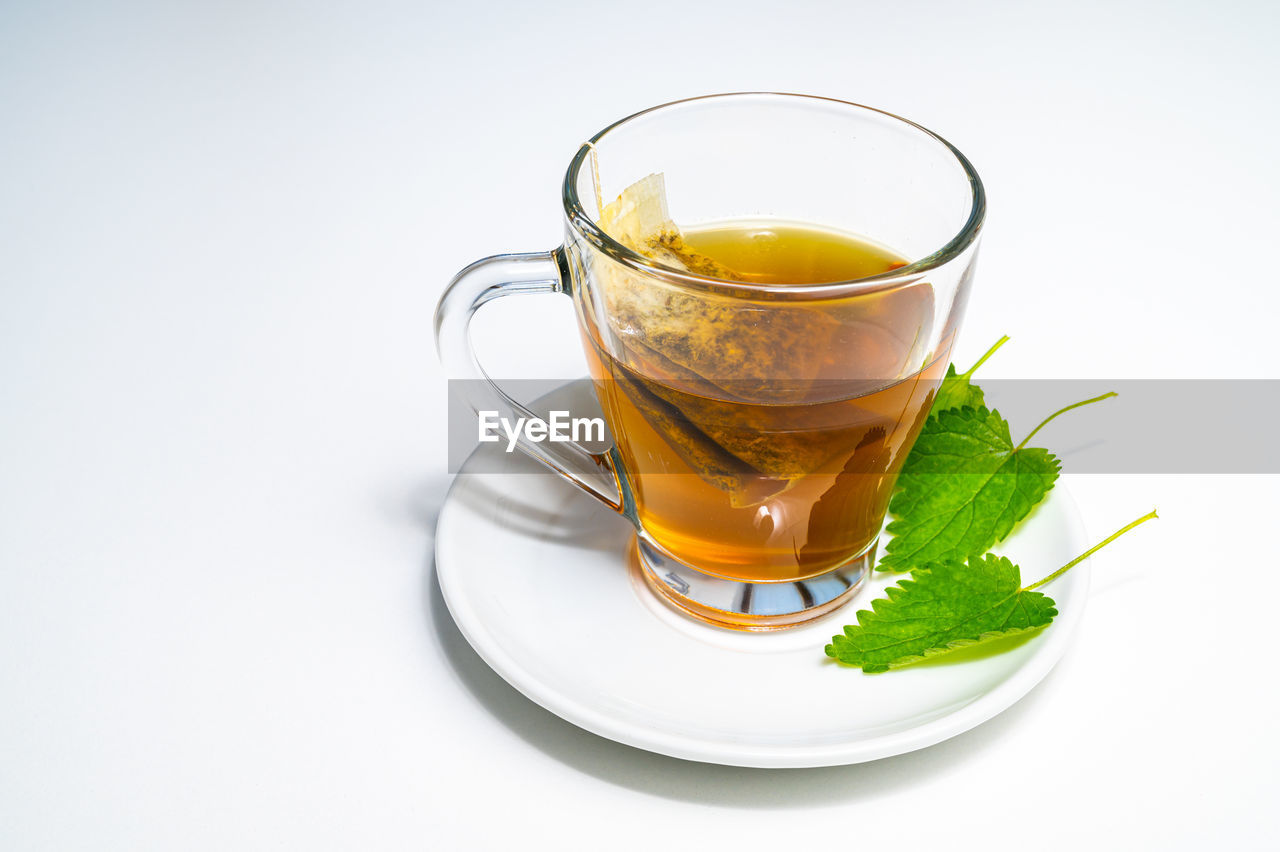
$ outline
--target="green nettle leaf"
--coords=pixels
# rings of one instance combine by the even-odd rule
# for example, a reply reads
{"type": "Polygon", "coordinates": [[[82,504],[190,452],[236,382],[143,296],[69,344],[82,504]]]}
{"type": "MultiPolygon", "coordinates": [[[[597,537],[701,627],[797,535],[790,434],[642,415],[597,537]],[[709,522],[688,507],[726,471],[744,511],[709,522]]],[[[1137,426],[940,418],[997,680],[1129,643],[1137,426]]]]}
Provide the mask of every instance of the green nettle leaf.
{"type": "Polygon", "coordinates": [[[836,635],[826,649],[827,655],[861,668],[866,672],[881,672],[967,646],[1036,629],[1049,624],[1057,613],[1052,600],[1040,592],[1022,590],[1019,568],[1006,558],[991,554],[971,557],[967,565],[956,558],[934,563],[885,591],[888,597],[872,601],[872,610],[857,613],[858,624],[845,627],[843,635],[836,635]]]}
{"type": "Polygon", "coordinates": [[[927,420],[901,471],[889,511],[895,518],[886,529],[892,535],[879,569],[901,571],[947,558],[981,554],[1001,539],[1044,498],[1058,477],[1060,465],[1056,457],[1040,448],[1015,448],[1008,423],[998,413],[982,407],[943,411],[927,420]]]}
{"type": "Polygon", "coordinates": [[[1052,490],[1060,471],[1059,460],[1045,449],[1026,446],[1039,430],[1064,412],[1117,395],[1109,393],[1070,405],[1048,416],[1015,446],[1008,422],[996,411],[986,407],[984,391],[971,380],[976,370],[1010,338],[1003,336],[964,374],[950,365],[918,437],[901,470],[889,508],[893,519],[886,530],[892,535],[878,568],[891,571],[915,570],[911,577],[886,590],[886,597],[876,601],[826,647],[826,655],[869,672],[881,672],[951,652],[1044,628],[1057,614],[1054,601],[1036,590],[1133,527],[1155,517],[1155,512],[1140,518],[1037,583],[1023,588],[1019,568],[1005,558],[986,552],[1005,537],[1052,490]]]}
{"type": "Polygon", "coordinates": [[[1009,425],[997,412],[984,407],[943,410],[929,417],[902,468],[889,509],[894,518],[886,530],[893,536],[878,567],[882,570],[902,571],[948,558],[960,558],[983,553],[1006,536],[1045,497],[1056,481],[1061,467],[1057,458],[1046,450],[1025,445],[1046,424],[1066,411],[1117,395],[1113,392],[1065,407],[1046,418],[1019,444],[1014,446],[1009,425]]]}
{"type": "Polygon", "coordinates": [[[827,655],[869,673],[883,672],[962,649],[1033,631],[1050,624],[1057,613],[1053,599],[1034,590],[1050,582],[1126,532],[1158,515],[1153,511],[1126,526],[1038,582],[1022,587],[1019,567],[1006,558],[992,554],[969,557],[967,564],[953,557],[932,563],[886,590],[886,597],[872,601],[872,609],[857,612],[858,624],[846,626],[825,649],[827,655]]]}
{"type": "Polygon", "coordinates": [[[963,373],[957,373],[954,363],[950,364],[932,405],[930,413],[932,417],[945,410],[966,407],[978,408],[985,406],[985,398],[982,389],[972,382],[972,377],[979,367],[1010,339],[1006,334],[999,339],[970,369],[963,373]]]}

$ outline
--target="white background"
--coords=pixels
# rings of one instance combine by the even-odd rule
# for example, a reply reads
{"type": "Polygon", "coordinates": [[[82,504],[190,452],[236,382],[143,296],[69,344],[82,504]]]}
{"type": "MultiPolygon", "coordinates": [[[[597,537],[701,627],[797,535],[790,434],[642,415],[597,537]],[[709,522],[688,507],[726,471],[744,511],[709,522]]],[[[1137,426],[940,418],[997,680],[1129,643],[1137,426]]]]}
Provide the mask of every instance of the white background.
{"type": "MultiPolygon", "coordinates": [[[[967,364],[1002,332],[1015,338],[983,371],[990,378],[1276,377],[1279,16],[1275,3],[733,3],[307,3],[5,4],[0,11],[0,841],[2,849],[505,849],[539,844],[588,849],[679,848],[687,844],[791,849],[1260,848],[1275,843],[1278,740],[1272,675],[1280,585],[1272,536],[1280,495],[1277,477],[1069,476],[1094,539],[1158,505],[1162,516],[1096,558],[1093,596],[1073,651],[1029,698],[986,725],[932,749],[864,766],[765,772],[683,763],[584,734],[522,698],[478,661],[449,619],[433,578],[432,527],[445,492],[444,385],[429,331],[434,303],[454,270],[487,253],[550,248],[559,241],[558,182],[577,144],[613,119],[669,99],[716,91],[770,89],[829,95],[883,107],[940,131],[969,155],[986,181],[991,208],[979,276],[956,359],[967,364]]],[[[490,310],[479,335],[494,373],[555,375],[579,358],[566,300],[490,310]]],[[[1188,402],[1166,416],[1203,420],[1206,443],[1230,439],[1231,415],[1188,402]]],[[[1041,434],[1049,447],[1072,438],[1066,417],[1041,434]]]]}

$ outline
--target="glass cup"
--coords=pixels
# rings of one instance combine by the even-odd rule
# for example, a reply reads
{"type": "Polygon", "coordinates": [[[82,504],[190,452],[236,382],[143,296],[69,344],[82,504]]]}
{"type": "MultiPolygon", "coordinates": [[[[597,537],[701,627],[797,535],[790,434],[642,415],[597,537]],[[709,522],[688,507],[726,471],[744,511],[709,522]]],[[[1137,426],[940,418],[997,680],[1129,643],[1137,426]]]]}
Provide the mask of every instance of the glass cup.
{"type": "Polygon", "coordinates": [[[469,405],[511,420],[533,414],[486,377],[469,346],[467,328],[473,312],[494,297],[559,292],[573,299],[593,383],[614,444],[602,453],[570,441],[535,441],[522,434],[516,446],[629,519],[636,528],[631,567],[661,599],[695,618],[734,629],[771,630],[811,621],[849,600],[870,570],[898,471],[918,434],[948,362],[973,274],[985,203],[981,182],[967,159],[944,139],[910,121],[858,104],[792,94],[738,93],[688,99],[639,112],[597,133],[572,159],[563,185],[566,242],[551,252],[491,256],[460,271],[440,300],[435,323],[440,357],[451,379],[462,379],[469,405]],[[859,280],[756,283],[689,271],[630,249],[601,227],[602,208],[639,180],[656,173],[664,175],[671,219],[684,228],[735,221],[767,233],[770,221],[859,236],[893,250],[906,265],[859,280]]]}

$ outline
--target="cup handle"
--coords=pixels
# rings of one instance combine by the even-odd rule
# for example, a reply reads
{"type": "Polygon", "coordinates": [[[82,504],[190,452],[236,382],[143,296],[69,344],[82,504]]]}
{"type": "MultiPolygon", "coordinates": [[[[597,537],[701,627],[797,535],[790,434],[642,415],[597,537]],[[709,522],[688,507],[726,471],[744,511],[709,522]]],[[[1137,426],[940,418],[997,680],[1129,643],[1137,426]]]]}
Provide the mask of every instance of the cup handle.
{"type": "MultiPolygon", "coordinates": [[[[469,337],[469,323],[477,309],[494,299],[514,295],[554,293],[571,294],[566,282],[568,273],[560,250],[555,251],[497,255],[474,262],[458,273],[446,288],[437,307],[434,323],[438,354],[450,379],[462,379],[463,396],[474,411],[498,411],[498,416],[513,421],[518,417],[533,418],[533,412],[512,398],[488,377],[475,356],[469,337]]],[[[624,512],[623,492],[612,449],[605,453],[594,453],[572,441],[532,443],[522,431],[517,440],[519,449],[561,475],[616,511],[624,512]]]]}

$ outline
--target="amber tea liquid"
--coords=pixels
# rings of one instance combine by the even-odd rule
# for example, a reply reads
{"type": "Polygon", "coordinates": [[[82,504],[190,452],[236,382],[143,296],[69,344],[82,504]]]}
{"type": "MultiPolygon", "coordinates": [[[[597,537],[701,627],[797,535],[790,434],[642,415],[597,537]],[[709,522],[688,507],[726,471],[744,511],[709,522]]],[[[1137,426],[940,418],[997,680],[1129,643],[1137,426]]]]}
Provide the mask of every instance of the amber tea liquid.
{"type": "MultiPolygon", "coordinates": [[[[791,582],[823,574],[863,554],[876,540],[900,467],[921,426],[949,357],[950,337],[932,354],[915,350],[929,336],[935,308],[931,286],[919,283],[840,299],[760,302],[760,310],[727,296],[721,308],[710,301],[680,311],[681,334],[666,334],[652,323],[639,334],[626,320],[603,330],[586,321],[588,359],[599,398],[610,421],[639,520],[653,545],[705,573],[748,582],[791,582]]],[[[865,278],[905,265],[905,259],[870,241],[801,224],[733,221],[684,231],[685,244],[752,283],[809,285],[865,278]]]]}

